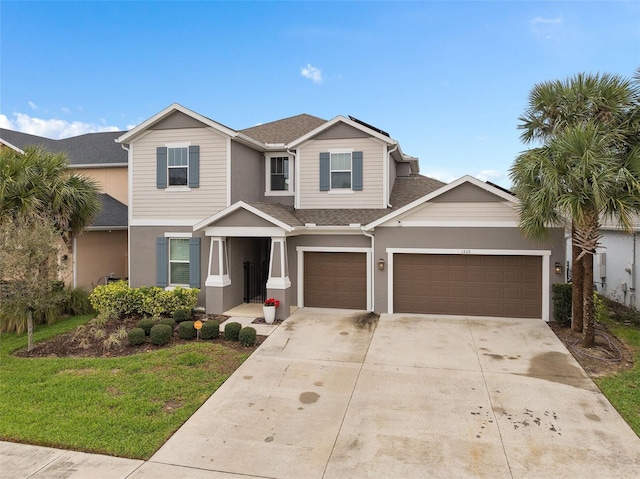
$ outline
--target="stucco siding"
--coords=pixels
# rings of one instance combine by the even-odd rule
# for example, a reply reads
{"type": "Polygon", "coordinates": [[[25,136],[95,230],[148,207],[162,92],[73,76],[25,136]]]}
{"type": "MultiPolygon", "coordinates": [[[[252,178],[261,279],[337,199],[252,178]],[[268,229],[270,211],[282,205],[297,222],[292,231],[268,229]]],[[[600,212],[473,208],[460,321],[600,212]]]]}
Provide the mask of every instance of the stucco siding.
{"type": "Polygon", "coordinates": [[[156,219],[166,221],[177,219],[184,220],[203,219],[219,211],[227,206],[227,173],[228,139],[210,128],[189,128],[185,129],[151,131],[133,143],[133,160],[131,170],[133,189],[130,201],[132,222],[142,219],[156,219]],[[200,186],[186,191],[172,188],[160,189],[156,188],[156,148],[171,143],[188,143],[200,146],[200,186]]]}
{"type": "Polygon", "coordinates": [[[264,175],[265,177],[264,156],[262,153],[234,141],[231,144],[231,205],[240,200],[249,201],[264,201],[264,175]]]}
{"type": "Polygon", "coordinates": [[[105,284],[105,277],[112,275],[116,278],[126,278],[128,274],[128,233],[125,229],[116,231],[86,231],[76,238],[76,253],[74,258],[76,271],[76,286],[89,291],[99,284],[105,284]]]}
{"type": "Polygon", "coordinates": [[[597,283],[598,292],[620,303],[640,309],[640,296],[637,291],[637,282],[640,275],[638,268],[640,261],[640,233],[633,234],[622,231],[603,230],[600,242],[601,246],[594,260],[594,279],[597,283]],[[634,283],[634,272],[635,274],[635,285],[636,291],[632,290],[634,283]],[[635,258],[634,255],[634,240],[635,242],[635,258]]]}
{"type": "Polygon", "coordinates": [[[97,181],[101,192],[108,194],[119,201],[124,204],[128,204],[128,171],[127,167],[114,167],[112,168],[80,168],[72,170],[76,173],[84,175],[97,181]]]}
{"type": "Polygon", "coordinates": [[[385,201],[383,190],[384,166],[386,146],[377,140],[369,137],[326,140],[312,140],[304,144],[299,150],[300,164],[298,169],[300,190],[299,195],[301,209],[326,208],[344,209],[349,208],[382,208],[385,201]],[[335,191],[319,191],[319,153],[340,149],[346,149],[363,152],[363,191],[348,191],[346,195],[335,191]]]}

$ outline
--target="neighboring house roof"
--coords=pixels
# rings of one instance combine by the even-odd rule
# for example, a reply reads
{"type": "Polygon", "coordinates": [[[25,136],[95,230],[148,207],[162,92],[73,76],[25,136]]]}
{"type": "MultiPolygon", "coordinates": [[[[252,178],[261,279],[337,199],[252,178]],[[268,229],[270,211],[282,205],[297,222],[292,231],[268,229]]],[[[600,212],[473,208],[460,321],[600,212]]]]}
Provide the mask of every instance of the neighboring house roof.
{"type": "Polygon", "coordinates": [[[100,193],[101,209],[90,226],[85,229],[89,230],[112,229],[126,229],[128,226],[128,211],[127,206],[109,195],[105,193],[100,193]]]}
{"type": "MultiPolygon", "coordinates": [[[[616,231],[625,231],[625,228],[615,219],[610,217],[601,218],[601,230],[605,231],[609,230],[616,231]]],[[[633,232],[640,232],[640,214],[632,215],[631,222],[631,227],[633,232]]]]}
{"type": "Polygon", "coordinates": [[[306,134],[324,124],[326,120],[307,114],[302,114],[240,130],[240,132],[256,140],[266,144],[286,144],[306,134]]]}
{"type": "Polygon", "coordinates": [[[108,132],[90,133],[74,137],[56,140],[6,129],[0,129],[0,138],[5,145],[16,148],[21,152],[30,146],[40,146],[52,153],[66,153],[71,166],[105,166],[126,165],[128,161],[128,154],[121,146],[113,141],[125,132],[108,132]]]}

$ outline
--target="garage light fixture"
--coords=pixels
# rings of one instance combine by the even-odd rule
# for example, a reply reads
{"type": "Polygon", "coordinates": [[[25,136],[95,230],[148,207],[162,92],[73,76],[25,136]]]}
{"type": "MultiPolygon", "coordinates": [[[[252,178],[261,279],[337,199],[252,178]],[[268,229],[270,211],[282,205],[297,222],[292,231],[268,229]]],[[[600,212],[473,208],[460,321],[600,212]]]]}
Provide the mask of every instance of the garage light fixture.
{"type": "Polygon", "coordinates": [[[385,268],[385,260],[382,258],[380,258],[377,264],[378,270],[383,271],[385,268]]]}
{"type": "Polygon", "coordinates": [[[563,269],[561,264],[560,262],[556,262],[555,265],[555,274],[559,274],[558,275],[562,274],[563,269]]]}

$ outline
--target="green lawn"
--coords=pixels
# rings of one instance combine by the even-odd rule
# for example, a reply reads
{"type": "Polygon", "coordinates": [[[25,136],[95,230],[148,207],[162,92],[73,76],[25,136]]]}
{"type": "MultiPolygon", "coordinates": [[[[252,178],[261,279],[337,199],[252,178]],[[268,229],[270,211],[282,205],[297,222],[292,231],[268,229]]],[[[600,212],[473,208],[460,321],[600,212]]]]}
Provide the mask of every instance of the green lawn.
{"type": "Polygon", "coordinates": [[[640,330],[636,327],[628,326],[612,321],[606,321],[607,326],[613,334],[625,342],[632,352],[634,360],[634,368],[612,376],[596,379],[596,383],[612,404],[640,438],[640,330]]]}
{"type": "MultiPolygon", "coordinates": [[[[20,358],[12,356],[11,352],[26,347],[26,335],[1,334],[0,339],[0,439],[146,460],[171,436],[249,355],[220,344],[201,341],[138,355],[116,358],[20,358]]],[[[52,326],[40,326],[33,335],[36,342],[70,330],[89,321],[91,315],[66,319],[52,326]]]]}

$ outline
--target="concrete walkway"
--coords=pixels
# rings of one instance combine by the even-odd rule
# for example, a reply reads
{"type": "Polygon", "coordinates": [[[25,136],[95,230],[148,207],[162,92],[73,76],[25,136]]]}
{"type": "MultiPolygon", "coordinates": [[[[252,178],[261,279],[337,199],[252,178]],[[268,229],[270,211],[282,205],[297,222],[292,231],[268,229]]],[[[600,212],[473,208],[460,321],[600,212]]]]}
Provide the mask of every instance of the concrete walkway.
{"type": "Polygon", "coordinates": [[[32,454],[22,446],[0,443],[0,477],[177,478],[360,478],[489,477],[493,478],[568,477],[637,477],[640,466],[640,441],[543,321],[529,320],[454,318],[383,314],[377,324],[366,315],[326,310],[301,309],[280,325],[262,345],[147,463],[60,451],[60,458],[45,447],[38,465],[19,464],[20,458],[32,454]],[[55,464],[65,461],[69,474],[56,474],[55,464]],[[89,467],[104,460],[112,466],[89,467]]]}

